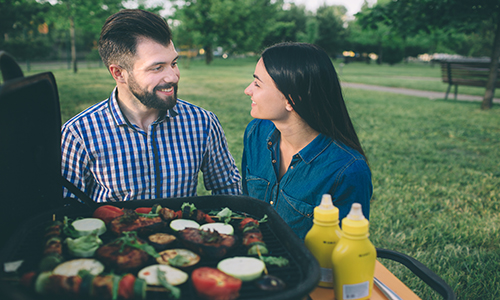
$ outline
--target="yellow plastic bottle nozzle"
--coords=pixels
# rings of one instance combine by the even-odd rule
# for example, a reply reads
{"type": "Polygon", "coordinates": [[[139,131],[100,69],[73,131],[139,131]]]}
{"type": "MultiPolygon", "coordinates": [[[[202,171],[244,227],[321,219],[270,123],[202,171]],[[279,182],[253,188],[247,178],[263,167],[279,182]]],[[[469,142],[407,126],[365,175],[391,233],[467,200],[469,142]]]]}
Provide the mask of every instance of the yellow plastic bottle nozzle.
{"type": "Polygon", "coordinates": [[[338,218],[339,216],[339,212],[338,208],[333,205],[332,199],[330,194],[324,194],[321,201],[320,205],[314,208],[314,221],[325,222],[339,222],[338,218]]]}
{"type": "Polygon", "coordinates": [[[349,214],[342,221],[342,229],[344,233],[354,235],[365,235],[363,234],[369,235],[369,222],[364,216],[362,212],[362,206],[358,203],[354,203],[351,208],[349,214]]]}

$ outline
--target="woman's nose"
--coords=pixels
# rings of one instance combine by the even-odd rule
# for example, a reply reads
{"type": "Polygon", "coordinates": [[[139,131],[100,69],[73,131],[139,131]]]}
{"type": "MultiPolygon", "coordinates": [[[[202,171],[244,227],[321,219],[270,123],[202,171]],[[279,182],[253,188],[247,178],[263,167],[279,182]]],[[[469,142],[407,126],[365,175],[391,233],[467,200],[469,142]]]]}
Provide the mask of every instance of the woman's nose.
{"type": "Polygon", "coordinates": [[[251,96],[251,84],[248,86],[247,87],[244,91],[245,94],[249,96],[251,96]]]}

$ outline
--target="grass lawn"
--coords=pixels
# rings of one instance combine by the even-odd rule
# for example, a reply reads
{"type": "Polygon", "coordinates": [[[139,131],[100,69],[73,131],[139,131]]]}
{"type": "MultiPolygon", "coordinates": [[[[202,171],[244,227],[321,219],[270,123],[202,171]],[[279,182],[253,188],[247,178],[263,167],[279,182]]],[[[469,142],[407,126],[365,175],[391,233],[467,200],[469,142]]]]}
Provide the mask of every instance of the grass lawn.
{"type": "MultiPolygon", "coordinates": [[[[416,97],[345,88],[344,93],[352,118],[368,157],[373,176],[374,192],[371,207],[371,240],[378,247],[399,251],[418,259],[445,280],[455,291],[459,299],[500,299],[500,164],[500,108],[498,104],[488,111],[480,111],[480,103],[437,100],[433,101],[416,97]]],[[[238,60],[217,60],[209,67],[198,61],[180,62],[181,74],[179,97],[215,112],[223,125],[231,151],[239,167],[241,162],[243,132],[250,119],[250,100],[242,91],[252,81],[255,59],[238,60]]],[[[340,64],[335,62],[341,79],[345,81],[443,91],[443,98],[446,85],[440,81],[440,66],[412,65],[381,66],[374,64],[368,65],[360,63],[344,65],[340,73],[340,64]]],[[[85,108],[108,97],[115,83],[105,69],[80,69],[76,75],[66,70],[54,71],[59,88],[63,122],[85,108]]],[[[442,299],[403,266],[386,261],[381,261],[423,299],[442,299]]],[[[483,95],[483,88],[469,93],[483,95]]],[[[458,93],[466,93],[467,88],[461,86],[458,93]]]]}

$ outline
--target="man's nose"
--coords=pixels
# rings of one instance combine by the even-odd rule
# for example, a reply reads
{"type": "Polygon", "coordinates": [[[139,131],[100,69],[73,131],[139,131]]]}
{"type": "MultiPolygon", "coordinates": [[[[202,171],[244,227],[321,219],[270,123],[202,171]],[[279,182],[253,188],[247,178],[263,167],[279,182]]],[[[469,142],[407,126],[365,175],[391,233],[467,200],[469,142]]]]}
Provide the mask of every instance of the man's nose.
{"type": "Polygon", "coordinates": [[[164,81],[167,82],[172,82],[176,83],[179,81],[180,75],[180,74],[177,68],[167,67],[164,73],[164,81]]]}

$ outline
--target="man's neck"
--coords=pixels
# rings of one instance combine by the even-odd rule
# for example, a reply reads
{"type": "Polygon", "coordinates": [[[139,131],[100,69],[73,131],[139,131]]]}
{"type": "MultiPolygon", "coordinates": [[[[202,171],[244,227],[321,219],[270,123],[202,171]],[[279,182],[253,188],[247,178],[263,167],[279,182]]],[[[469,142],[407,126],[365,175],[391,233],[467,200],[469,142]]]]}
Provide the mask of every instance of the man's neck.
{"type": "Polygon", "coordinates": [[[149,108],[144,105],[139,101],[130,93],[124,92],[120,93],[120,89],[118,87],[116,98],[119,106],[123,114],[131,124],[133,124],[137,126],[146,132],[147,132],[151,124],[157,120],[159,116],[159,112],[157,109],[149,108]]]}

